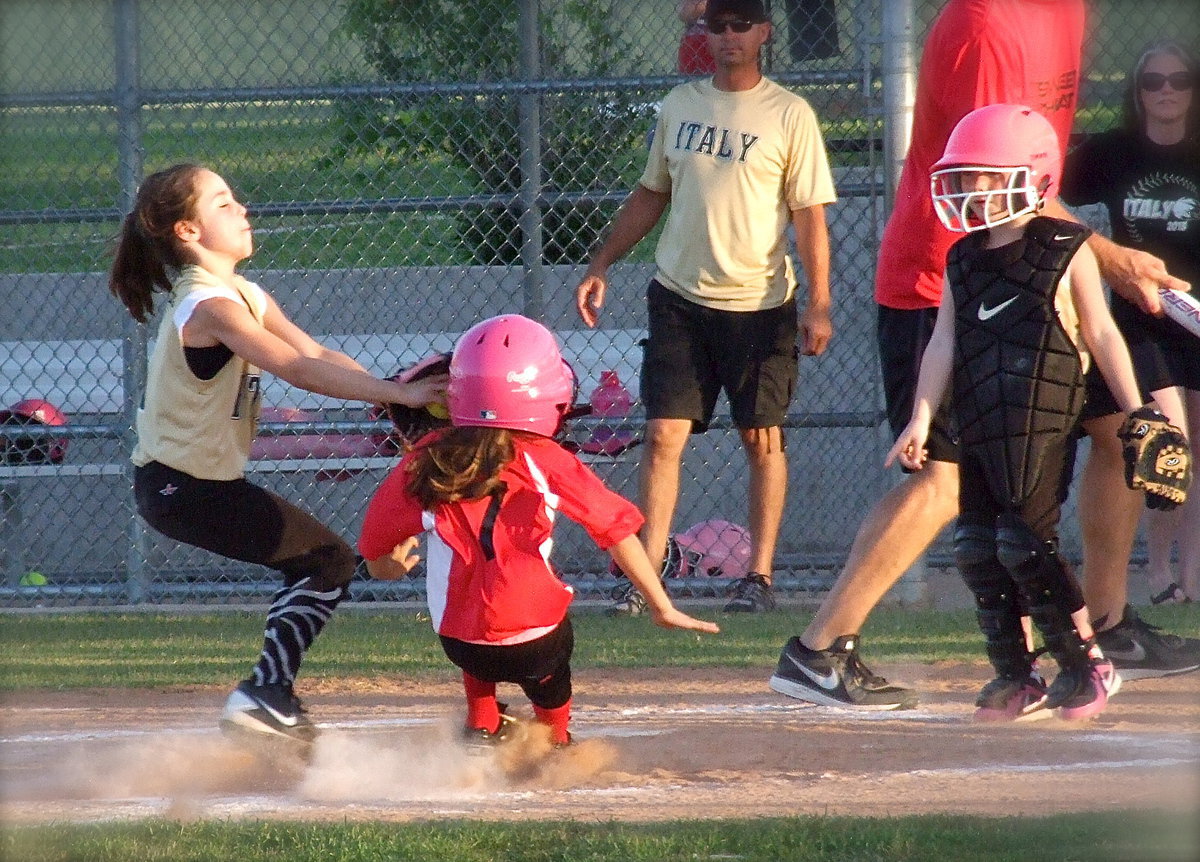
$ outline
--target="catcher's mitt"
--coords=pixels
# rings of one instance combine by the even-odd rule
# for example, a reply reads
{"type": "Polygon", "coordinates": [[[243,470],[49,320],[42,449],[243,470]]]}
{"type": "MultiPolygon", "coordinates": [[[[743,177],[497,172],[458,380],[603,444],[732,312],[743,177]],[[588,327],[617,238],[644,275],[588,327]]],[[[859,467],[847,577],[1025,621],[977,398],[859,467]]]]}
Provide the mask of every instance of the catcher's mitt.
{"type": "MultiPolygon", "coordinates": [[[[396,451],[402,451],[433,430],[451,425],[445,406],[437,402],[415,408],[397,403],[384,404],[387,415],[394,427],[394,432],[389,437],[387,442],[396,451]]],[[[437,375],[448,374],[451,355],[446,352],[425,357],[414,365],[402,369],[386,379],[407,383],[437,375]]]]}
{"type": "Polygon", "coordinates": [[[1172,509],[1185,502],[1191,479],[1191,457],[1187,437],[1161,413],[1148,407],[1143,407],[1131,413],[1119,431],[1118,436],[1122,441],[1127,485],[1133,490],[1145,490],[1147,506],[1152,509],[1172,509]]]}

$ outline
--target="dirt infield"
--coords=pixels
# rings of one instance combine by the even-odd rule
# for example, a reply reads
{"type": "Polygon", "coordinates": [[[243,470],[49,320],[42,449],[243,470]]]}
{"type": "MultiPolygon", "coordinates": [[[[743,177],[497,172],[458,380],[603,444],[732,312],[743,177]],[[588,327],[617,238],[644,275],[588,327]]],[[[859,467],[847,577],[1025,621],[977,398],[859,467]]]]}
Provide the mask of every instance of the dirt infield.
{"type": "Polygon", "coordinates": [[[1128,683],[1102,716],[1071,726],[1056,719],[1020,726],[979,726],[969,720],[971,700],[987,674],[982,665],[885,665],[880,672],[920,687],[924,698],[918,710],[864,715],[800,704],[768,691],[762,672],[725,670],[578,671],[574,748],[551,753],[533,739],[497,755],[470,755],[453,740],[461,708],[458,686],[452,682],[358,681],[303,686],[310,713],[325,729],[309,765],[286,755],[254,753],[230,743],[213,728],[225,690],[43,692],[8,696],[0,707],[0,819],[7,823],[132,819],[145,817],[403,820],[433,818],[640,820],[816,814],[904,815],[916,813],[1027,814],[1132,808],[1200,811],[1200,675],[1128,683]]]}

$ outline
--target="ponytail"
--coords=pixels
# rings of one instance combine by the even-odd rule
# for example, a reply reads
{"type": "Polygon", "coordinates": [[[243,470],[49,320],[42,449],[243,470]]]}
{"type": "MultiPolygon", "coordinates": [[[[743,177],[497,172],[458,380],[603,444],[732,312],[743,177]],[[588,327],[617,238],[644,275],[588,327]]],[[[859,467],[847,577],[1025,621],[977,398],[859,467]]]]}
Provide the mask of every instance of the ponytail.
{"type": "Polygon", "coordinates": [[[439,504],[466,499],[478,499],[504,491],[504,483],[499,480],[499,474],[515,455],[513,432],[508,429],[491,427],[453,427],[441,433],[430,443],[420,448],[408,467],[409,477],[406,490],[427,510],[439,504]]]}
{"type": "Polygon", "coordinates": [[[148,176],[139,189],[133,209],[123,220],[110,273],[109,291],[124,303],[132,317],[140,323],[145,323],[153,311],[153,295],[156,291],[169,292],[171,288],[169,269],[179,269],[184,263],[174,229],[176,222],[193,217],[196,201],[196,176],[205,169],[196,164],[179,164],[148,176]]]}

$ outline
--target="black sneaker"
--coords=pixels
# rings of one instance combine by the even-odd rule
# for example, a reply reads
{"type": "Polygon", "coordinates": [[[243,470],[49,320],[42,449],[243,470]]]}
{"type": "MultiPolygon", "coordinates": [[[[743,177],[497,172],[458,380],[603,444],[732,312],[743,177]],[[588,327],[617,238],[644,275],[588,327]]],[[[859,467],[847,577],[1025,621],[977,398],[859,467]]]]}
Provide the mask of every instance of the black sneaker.
{"type": "Polygon", "coordinates": [[[614,603],[604,611],[609,616],[640,616],[648,612],[648,605],[645,599],[632,582],[627,581],[614,587],[610,595],[614,603]]]}
{"type": "Polygon", "coordinates": [[[892,710],[914,708],[918,698],[914,691],[890,684],[884,678],[874,674],[859,659],[857,651],[857,635],[840,636],[828,650],[812,650],[801,643],[799,637],[791,637],[782,652],[775,672],[769,682],[770,688],[784,695],[820,705],[868,710],[892,710]]]}
{"type": "Polygon", "coordinates": [[[1150,597],[1151,605],[1157,605],[1165,603],[1184,604],[1192,602],[1178,583],[1172,582],[1162,591],[1150,597]]]}
{"type": "Polygon", "coordinates": [[[512,737],[520,723],[518,719],[506,713],[507,705],[502,703],[499,705],[499,725],[493,732],[483,728],[465,726],[462,731],[462,740],[469,749],[479,751],[490,749],[512,737]]]}
{"type": "Polygon", "coordinates": [[[1110,659],[1123,679],[1130,680],[1168,676],[1190,672],[1200,668],[1200,640],[1162,633],[1160,628],[1144,622],[1128,604],[1121,621],[1110,629],[1096,633],[1095,639],[1105,656],[1110,659]]]}
{"type": "Polygon", "coordinates": [[[317,730],[308,717],[299,699],[288,684],[257,685],[250,680],[243,680],[232,692],[226,702],[220,722],[222,729],[229,731],[245,731],[282,737],[305,743],[312,743],[317,735],[317,730]]]}
{"type": "Polygon", "coordinates": [[[774,610],[777,606],[770,581],[763,574],[751,573],[734,582],[731,588],[732,596],[722,610],[726,613],[758,613],[774,610]]]}

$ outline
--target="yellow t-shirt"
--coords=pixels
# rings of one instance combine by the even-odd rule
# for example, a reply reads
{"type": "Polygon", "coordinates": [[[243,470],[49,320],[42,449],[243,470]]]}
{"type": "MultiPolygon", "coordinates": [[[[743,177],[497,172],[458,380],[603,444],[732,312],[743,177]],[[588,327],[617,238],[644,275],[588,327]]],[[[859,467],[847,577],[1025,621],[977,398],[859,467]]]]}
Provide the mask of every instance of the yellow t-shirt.
{"type": "Polygon", "coordinates": [[[176,277],[148,365],[146,389],[136,422],[138,441],[130,460],[139,467],[153,460],[203,480],[232,480],[242,477],[256,431],[260,407],[260,370],[235,354],[212,379],[202,380],[194,375],[187,364],[181,340],[181,331],[198,303],[218,297],[244,303],[256,320],[262,323],[268,304],[262,289],[238,275],[227,284],[197,265],[184,266],[176,277]]]}
{"type": "Polygon", "coordinates": [[[671,195],[671,203],[656,251],[657,278],[665,287],[700,305],[734,311],[751,311],[776,307],[791,299],[797,281],[787,251],[787,232],[791,211],[837,200],[822,137],[813,111],[805,100],[765,77],[750,91],[721,92],[709,78],[677,86],[664,99],[641,184],[650,190],[671,195]]]}

